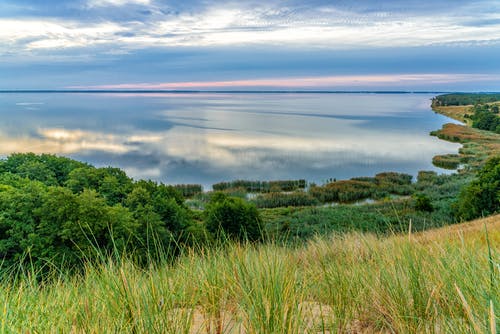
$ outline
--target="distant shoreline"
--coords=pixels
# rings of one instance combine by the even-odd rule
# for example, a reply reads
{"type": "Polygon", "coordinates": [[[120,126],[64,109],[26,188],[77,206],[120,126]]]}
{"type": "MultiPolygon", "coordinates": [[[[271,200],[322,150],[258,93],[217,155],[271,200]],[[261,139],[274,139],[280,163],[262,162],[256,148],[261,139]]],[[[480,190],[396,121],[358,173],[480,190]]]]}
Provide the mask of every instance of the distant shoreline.
{"type": "MultiPolygon", "coordinates": [[[[446,93],[465,94],[465,92],[435,91],[403,91],[397,90],[393,91],[359,90],[350,91],[346,90],[82,90],[78,89],[58,90],[60,89],[50,90],[22,89],[14,90],[0,90],[0,94],[23,93],[117,93],[121,94],[126,93],[168,93],[181,94],[190,93],[194,94],[198,93],[235,94],[316,94],[442,94],[446,93]]],[[[490,94],[499,93],[497,92],[478,92],[476,93],[490,94]]]]}

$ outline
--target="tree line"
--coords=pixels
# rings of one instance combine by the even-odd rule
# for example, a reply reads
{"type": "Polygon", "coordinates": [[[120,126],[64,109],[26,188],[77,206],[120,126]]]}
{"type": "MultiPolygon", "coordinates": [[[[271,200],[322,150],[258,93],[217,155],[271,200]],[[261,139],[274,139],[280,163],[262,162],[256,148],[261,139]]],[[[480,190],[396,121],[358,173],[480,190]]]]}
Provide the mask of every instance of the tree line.
{"type": "Polygon", "coordinates": [[[67,158],[46,154],[39,155],[29,154],[13,154],[0,162],[0,260],[4,268],[28,261],[38,267],[49,265],[79,267],[86,261],[104,255],[110,255],[114,252],[126,252],[140,263],[157,260],[157,256],[169,254],[174,256],[185,247],[211,242],[222,235],[231,238],[257,240],[260,235],[260,219],[254,206],[222,195],[214,196],[200,220],[186,207],[183,195],[178,188],[148,180],[134,181],[121,169],[109,167],[99,168],[67,158]]]}
{"type": "Polygon", "coordinates": [[[432,106],[459,106],[480,104],[491,103],[496,101],[500,101],[500,94],[496,93],[455,93],[451,94],[444,94],[437,96],[432,99],[432,106]]]}
{"type": "MultiPolygon", "coordinates": [[[[383,198],[391,194],[413,195],[414,209],[421,212],[432,212],[435,207],[432,194],[426,191],[438,187],[443,178],[432,172],[419,172],[418,182],[413,185],[411,175],[399,173],[381,173],[373,177],[354,178],[350,180],[330,182],[322,186],[311,186],[308,191],[274,192],[263,194],[249,201],[216,191],[206,194],[208,201],[203,211],[194,211],[186,206],[185,198],[177,187],[148,180],[133,180],[121,169],[110,167],[99,168],[67,158],[47,154],[37,155],[29,154],[14,154],[0,161],[0,270],[28,262],[38,268],[50,266],[80,268],[87,261],[124,253],[143,265],[169,257],[174,257],[187,248],[211,246],[220,240],[259,241],[268,232],[257,207],[314,206],[334,200],[349,202],[366,198],[383,198]]],[[[474,218],[500,211],[500,157],[495,157],[488,162],[473,182],[462,189],[450,193],[454,198],[459,192],[458,200],[450,200],[457,220],[474,218]]],[[[449,186],[445,184],[438,191],[450,192],[449,186]]],[[[343,223],[349,225],[351,221],[347,220],[343,223]]]]}

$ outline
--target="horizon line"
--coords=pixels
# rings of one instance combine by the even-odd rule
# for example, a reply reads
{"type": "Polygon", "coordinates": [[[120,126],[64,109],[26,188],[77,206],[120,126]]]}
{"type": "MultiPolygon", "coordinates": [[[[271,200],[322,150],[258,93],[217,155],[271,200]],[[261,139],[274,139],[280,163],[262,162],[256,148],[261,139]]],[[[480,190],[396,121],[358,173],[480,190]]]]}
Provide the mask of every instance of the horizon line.
{"type": "Polygon", "coordinates": [[[500,93],[499,91],[452,91],[430,90],[170,90],[132,89],[130,90],[124,89],[43,89],[0,89],[0,93],[147,93],[176,93],[180,94],[185,93],[217,93],[221,94],[228,93],[269,93],[282,94],[290,93],[333,94],[359,93],[394,94],[429,94],[434,93],[445,94],[482,94],[491,94],[500,93]]]}

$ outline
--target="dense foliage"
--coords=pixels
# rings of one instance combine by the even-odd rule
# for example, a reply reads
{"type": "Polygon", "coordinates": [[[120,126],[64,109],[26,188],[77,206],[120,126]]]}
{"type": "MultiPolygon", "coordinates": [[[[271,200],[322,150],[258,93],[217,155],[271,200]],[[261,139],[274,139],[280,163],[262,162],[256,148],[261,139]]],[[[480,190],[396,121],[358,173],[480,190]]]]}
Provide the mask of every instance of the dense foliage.
{"type": "Polygon", "coordinates": [[[232,189],[240,188],[244,189],[248,192],[263,193],[269,192],[284,191],[293,191],[306,188],[307,183],[305,180],[301,179],[302,180],[286,180],[264,181],[237,180],[229,182],[222,182],[214,184],[212,187],[214,191],[222,191],[232,189]]]}
{"type": "Polygon", "coordinates": [[[415,202],[414,206],[416,210],[420,211],[424,211],[431,212],[434,210],[431,200],[427,195],[423,194],[415,194],[414,196],[415,202]]]}
{"type": "Polygon", "coordinates": [[[434,97],[432,104],[433,107],[450,106],[472,106],[466,109],[462,117],[466,120],[470,118],[472,127],[479,129],[500,133],[500,119],[499,115],[500,105],[500,94],[447,94],[434,97]]]}
{"type": "MultiPolygon", "coordinates": [[[[187,246],[209,242],[220,237],[237,240],[258,240],[264,235],[272,239],[301,240],[320,234],[358,230],[385,234],[392,231],[406,231],[411,220],[413,231],[454,223],[453,211],[460,207],[458,219],[470,218],[498,211],[498,165],[491,161],[480,174],[478,179],[462,192],[460,206],[453,207],[457,195],[472,179],[471,174],[438,175],[434,172],[420,172],[414,184],[410,175],[397,173],[381,173],[373,177],[360,177],[349,180],[331,182],[321,186],[313,185],[308,189],[289,192],[277,191],[260,194],[248,200],[245,188],[231,188],[221,192],[197,194],[187,202],[178,187],[149,181],[134,181],[118,168],[99,168],[69,159],[50,155],[14,154],[0,162],[0,253],[3,267],[26,262],[39,266],[48,265],[78,267],[87,260],[92,260],[97,257],[125,252],[139,263],[148,263],[162,254],[175,255],[187,246]],[[350,202],[365,199],[382,199],[382,201],[365,205],[337,205],[330,202],[350,202]],[[185,204],[190,203],[191,210],[185,204]]],[[[186,185],[185,189],[197,190],[195,186],[186,185]]]]}
{"type": "Polygon", "coordinates": [[[484,130],[500,133],[500,117],[498,117],[499,108],[498,105],[483,105],[481,104],[473,106],[471,111],[473,112],[472,116],[468,116],[472,119],[472,126],[479,129],[484,130]]]}
{"type": "Polygon", "coordinates": [[[213,194],[209,203],[205,210],[206,220],[206,225],[208,230],[215,235],[221,235],[232,239],[241,240],[258,240],[262,235],[262,222],[259,213],[254,205],[246,202],[240,198],[230,197],[223,193],[218,192],[213,194]]]}
{"type": "Polygon", "coordinates": [[[167,249],[174,253],[177,247],[194,242],[203,236],[203,231],[191,217],[190,211],[185,207],[182,195],[173,187],[149,181],[134,181],[118,168],[98,168],[69,159],[52,155],[14,154],[0,163],[0,252],[4,266],[26,261],[39,265],[47,264],[75,266],[96,256],[127,250],[141,262],[151,259],[158,249],[167,249]]]}
{"type": "Polygon", "coordinates": [[[486,216],[500,211],[500,157],[494,157],[488,161],[482,169],[478,173],[477,178],[461,191],[459,197],[457,204],[457,216],[465,220],[468,220],[482,216],[486,216]]]}
{"type": "Polygon", "coordinates": [[[470,105],[495,102],[500,100],[500,94],[482,93],[457,93],[453,94],[445,94],[437,96],[432,99],[432,106],[451,106],[470,105]]]}

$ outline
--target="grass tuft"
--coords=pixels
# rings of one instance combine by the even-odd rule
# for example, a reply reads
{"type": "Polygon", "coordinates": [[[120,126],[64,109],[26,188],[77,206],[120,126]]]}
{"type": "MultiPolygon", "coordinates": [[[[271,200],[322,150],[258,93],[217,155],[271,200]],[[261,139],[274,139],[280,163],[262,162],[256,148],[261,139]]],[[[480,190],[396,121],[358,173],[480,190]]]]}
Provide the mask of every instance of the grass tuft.
{"type": "Polygon", "coordinates": [[[22,332],[27,333],[49,332],[90,333],[112,332],[129,333],[390,333],[496,333],[500,300],[497,279],[499,263],[500,215],[488,219],[425,232],[415,232],[386,236],[358,232],[317,238],[301,246],[286,246],[271,242],[259,245],[227,242],[215,248],[186,252],[173,262],[140,267],[122,255],[95,264],[87,263],[84,271],[73,276],[56,271],[50,280],[40,280],[30,268],[20,268],[14,277],[2,276],[0,294],[0,333],[22,332]]]}

